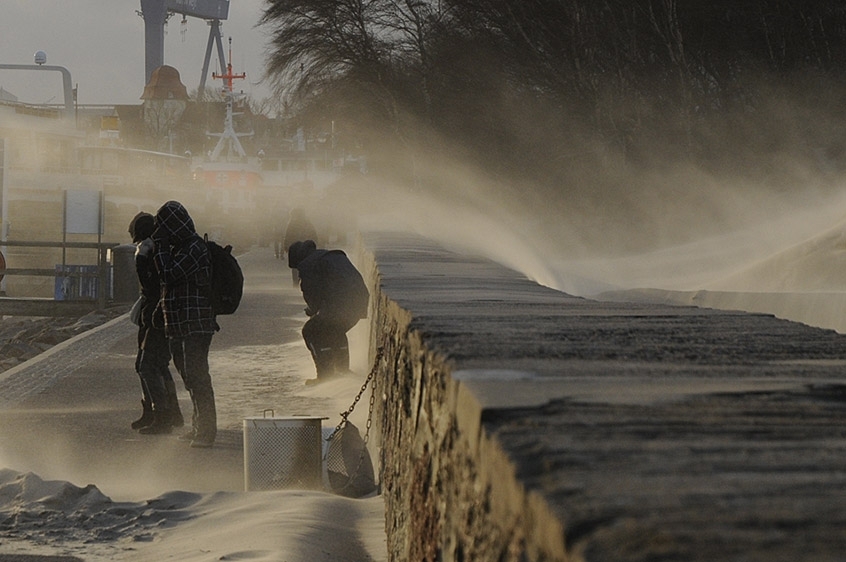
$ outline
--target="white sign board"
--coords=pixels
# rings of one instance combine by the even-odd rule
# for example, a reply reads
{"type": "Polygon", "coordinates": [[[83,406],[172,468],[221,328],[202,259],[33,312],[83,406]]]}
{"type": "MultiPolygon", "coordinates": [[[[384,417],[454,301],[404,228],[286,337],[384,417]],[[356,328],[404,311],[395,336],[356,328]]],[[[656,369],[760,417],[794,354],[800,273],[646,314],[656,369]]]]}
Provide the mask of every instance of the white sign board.
{"type": "Polygon", "coordinates": [[[68,189],[65,193],[65,234],[102,234],[101,192],[97,191],[68,189]]]}

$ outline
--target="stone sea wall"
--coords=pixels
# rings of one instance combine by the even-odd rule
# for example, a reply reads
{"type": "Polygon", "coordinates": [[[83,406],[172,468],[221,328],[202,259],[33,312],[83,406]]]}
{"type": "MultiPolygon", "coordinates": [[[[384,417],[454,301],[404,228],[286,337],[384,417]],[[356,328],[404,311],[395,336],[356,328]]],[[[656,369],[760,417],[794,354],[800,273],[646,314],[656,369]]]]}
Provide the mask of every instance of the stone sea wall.
{"type": "Polygon", "coordinates": [[[483,409],[473,394],[453,376],[454,363],[440,351],[425,344],[416,326],[414,315],[394,300],[391,290],[386,288],[373,252],[363,251],[357,259],[364,272],[371,280],[371,358],[381,349],[381,358],[376,379],[377,397],[373,431],[380,439],[376,461],[386,504],[386,527],[390,561],[472,561],[565,560],[562,527],[541,497],[526,491],[516,478],[514,466],[495,440],[489,437],[482,428],[483,409]]]}
{"type": "MultiPolygon", "coordinates": [[[[841,427],[846,408],[846,335],[768,314],[676,304],[669,298],[584,299],[551,290],[485,258],[448,250],[424,239],[383,233],[364,237],[358,263],[371,283],[370,361],[377,361],[374,448],[384,498],[389,559],[396,562],[530,561],[615,562],[671,561],[704,562],[783,562],[841,560],[846,549],[846,471],[846,436],[841,427]]],[[[694,301],[720,296],[720,305],[734,308],[727,295],[696,294],[694,301]]]]}

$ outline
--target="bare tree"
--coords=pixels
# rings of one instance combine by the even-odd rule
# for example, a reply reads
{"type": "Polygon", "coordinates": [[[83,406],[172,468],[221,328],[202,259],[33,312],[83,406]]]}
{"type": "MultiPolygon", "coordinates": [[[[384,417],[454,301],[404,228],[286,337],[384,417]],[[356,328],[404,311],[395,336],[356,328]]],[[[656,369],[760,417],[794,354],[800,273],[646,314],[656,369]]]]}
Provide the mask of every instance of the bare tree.
{"type": "MultiPolygon", "coordinates": [[[[262,20],[273,36],[269,72],[291,111],[314,115],[331,110],[334,119],[368,124],[393,141],[411,145],[426,141],[416,125],[422,123],[506,173],[539,174],[579,141],[578,130],[602,143],[624,146],[628,155],[644,154],[643,147],[684,158],[725,154],[732,150],[710,140],[714,131],[744,120],[760,119],[769,94],[796,85],[796,99],[821,97],[840,81],[846,64],[846,10],[844,3],[819,0],[716,0],[709,2],[681,2],[677,0],[318,0],[269,0],[262,20]]],[[[557,177],[561,169],[546,172],[557,177]]]]}

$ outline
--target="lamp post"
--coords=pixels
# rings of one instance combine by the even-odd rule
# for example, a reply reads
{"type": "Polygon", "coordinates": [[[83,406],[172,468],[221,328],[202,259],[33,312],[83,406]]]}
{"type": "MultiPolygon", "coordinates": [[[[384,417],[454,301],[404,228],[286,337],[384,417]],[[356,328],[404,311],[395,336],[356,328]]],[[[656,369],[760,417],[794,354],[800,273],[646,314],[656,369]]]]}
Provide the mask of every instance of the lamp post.
{"type": "Polygon", "coordinates": [[[66,67],[51,65],[46,65],[46,53],[39,51],[35,53],[35,64],[30,65],[26,64],[0,64],[0,70],[23,70],[53,72],[58,72],[62,75],[64,104],[64,109],[62,112],[62,118],[71,118],[74,113],[74,88],[73,90],[70,71],[66,67]]]}

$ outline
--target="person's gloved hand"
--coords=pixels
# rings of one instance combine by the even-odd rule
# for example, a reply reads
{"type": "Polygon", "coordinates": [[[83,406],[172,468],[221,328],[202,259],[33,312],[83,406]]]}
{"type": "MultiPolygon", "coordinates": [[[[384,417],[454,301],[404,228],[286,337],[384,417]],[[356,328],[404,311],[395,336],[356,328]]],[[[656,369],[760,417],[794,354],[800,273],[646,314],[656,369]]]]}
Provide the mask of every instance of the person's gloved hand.
{"type": "Polygon", "coordinates": [[[155,244],[151,238],[146,238],[137,245],[136,252],[136,256],[142,256],[146,257],[150,255],[154,251],[155,244]]]}

